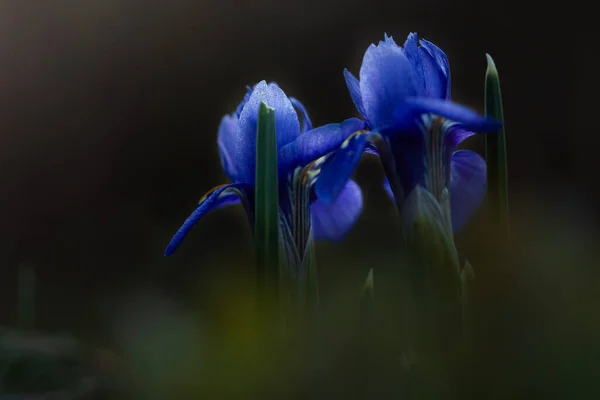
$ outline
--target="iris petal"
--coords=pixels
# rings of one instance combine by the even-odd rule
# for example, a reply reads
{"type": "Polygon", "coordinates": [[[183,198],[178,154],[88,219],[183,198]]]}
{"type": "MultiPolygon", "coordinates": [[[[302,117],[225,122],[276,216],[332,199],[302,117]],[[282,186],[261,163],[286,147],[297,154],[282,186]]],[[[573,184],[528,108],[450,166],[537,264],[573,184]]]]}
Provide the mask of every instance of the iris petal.
{"type": "Polygon", "coordinates": [[[240,115],[240,114],[250,97],[254,89],[249,86],[246,86],[246,94],[245,94],[243,99],[239,104],[236,109],[235,114],[238,119],[240,115]]]}
{"type": "Polygon", "coordinates": [[[348,138],[337,151],[329,156],[322,166],[315,184],[315,191],[317,198],[327,204],[332,204],[340,194],[357,167],[361,159],[361,157],[372,136],[378,134],[371,132],[359,132],[348,138]]]}
{"type": "Polygon", "coordinates": [[[450,191],[451,216],[453,231],[456,232],[466,225],[477,209],[482,203],[485,197],[486,189],[486,164],[482,157],[475,153],[467,150],[462,150],[454,153],[452,157],[451,168],[450,191]]]}
{"type": "Polygon", "coordinates": [[[363,201],[361,189],[355,181],[349,180],[335,201],[331,204],[326,204],[318,200],[311,205],[313,235],[316,240],[327,240],[337,242],[341,241],[355,224],[360,216],[363,206],[363,201]]]}
{"type": "Polygon", "coordinates": [[[451,126],[448,131],[445,138],[445,143],[447,148],[452,151],[462,142],[476,133],[456,126],[451,126]]]}
{"type": "Polygon", "coordinates": [[[234,115],[225,115],[222,119],[219,125],[217,143],[222,167],[226,175],[234,182],[238,180],[240,167],[236,162],[235,154],[236,148],[236,137],[238,118],[234,115]]]}
{"type": "Polygon", "coordinates": [[[423,65],[418,47],[417,33],[410,33],[407,38],[404,45],[404,51],[406,56],[414,67],[416,74],[418,78],[418,82],[426,89],[426,81],[425,81],[423,65]]]}
{"type": "Polygon", "coordinates": [[[256,148],[256,133],[259,107],[261,102],[265,102],[270,107],[275,109],[275,119],[277,134],[277,143],[278,149],[291,142],[299,135],[299,122],[297,114],[289,99],[277,85],[272,83],[268,85],[265,81],[262,81],[254,87],[252,94],[243,108],[240,115],[237,132],[236,155],[237,162],[245,167],[240,172],[240,181],[251,183],[255,180],[256,148]]]}
{"type": "Polygon", "coordinates": [[[379,43],[385,43],[390,44],[397,45],[395,41],[393,40],[392,36],[388,36],[387,33],[384,33],[384,41],[380,41],[379,43]]]}
{"type": "Polygon", "coordinates": [[[436,63],[441,73],[444,77],[443,82],[445,82],[444,92],[446,99],[450,99],[451,91],[451,78],[449,62],[447,57],[445,53],[438,47],[432,43],[426,40],[420,40],[421,49],[427,52],[436,63]]]}
{"type": "Polygon", "coordinates": [[[419,50],[420,58],[422,62],[423,72],[427,96],[433,98],[446,99],[448,82],[448,77],[433,57],[430,52],[421,47],[419,50]]]}
{"type": "Polygon", "coordinates": [[[174,235],[166,249],[164,255],[168,256],[174,253],[192,228],[202,217],[210,212],[223,206],[232,204],[232,195],[243,196],[251,190],[251,186],[246,184],[230,184],[226,185],[218,186],[207,193],[202,199],[197,207],[174,235]]]}
{"type": "Polygon", "coordinates": [[[395,111],[406,97],[421,96],[424,92],[414,68],[402,49],[392,42],[380,42],[378,46],[371,45],[365,53],[360,71],[360,90],[365,113],[372,127],[394,126],[395,111]]]}
{"type": "Polygon", "coordinates": [[[312,130],[298,137],[292,142],[281,148],[278,155],[280,168],[290,169],[296,166],[304,166],[336,149],[352,134],[365,128],[365,124],[362,120],[355,118],[351,118],[339,124],[329,124],[312,130]]]}
{"type": "Polygon", "coordinates": [[[397,112],[405,113],[405,107],[411,108],[413,112],[424,113],[429,113],[437,115],[459,123],[460,127],[482,133],[489,132],[495,132],[501,127],[500,123],[490,118],[487,118],[478,114],[474,111],[468,108],[446,100],[422,97],[410,97],[405,99],[405,106],[398,110],[397,112]]]}
{"type": "Polygon", "coordinates": [[[348,70],[344,68],[344,76],[346,83],[348,89],[353,102],[355,106],[361,117],[366,118],[366,116],[363,105],[362,100],[360,89],[360,84],[357,78],[348,70]]]}
{"type": "Polygon", "coordinates": [[[295,98],[290,96],[290,100],[294,108],[301,113],[303,120],[302,122],[301,133],[304,133],[312,129],[312,123],[308,114],[308,113],[302,103],[295,98]]]}

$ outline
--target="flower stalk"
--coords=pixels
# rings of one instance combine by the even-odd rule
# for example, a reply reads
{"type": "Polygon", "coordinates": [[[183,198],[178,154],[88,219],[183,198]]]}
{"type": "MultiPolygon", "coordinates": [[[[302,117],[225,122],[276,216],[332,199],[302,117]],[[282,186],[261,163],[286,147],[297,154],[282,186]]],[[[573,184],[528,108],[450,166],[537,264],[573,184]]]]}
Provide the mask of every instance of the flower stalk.
{"type": "Polygon", "coordinates": [[[461,302],[461,286],[459,260],[451,229],[447,223],[445,215],[439,203],[430,192],[418,185],[407,199],[402,214],[406,235],[406,247],[408,259],[408,269],[411,291],[413,318],[415,325],[413,341],[421,353],[434,354],[441,354],[449,350],[456,344],[461,332],[462,311],[461,302]]]}

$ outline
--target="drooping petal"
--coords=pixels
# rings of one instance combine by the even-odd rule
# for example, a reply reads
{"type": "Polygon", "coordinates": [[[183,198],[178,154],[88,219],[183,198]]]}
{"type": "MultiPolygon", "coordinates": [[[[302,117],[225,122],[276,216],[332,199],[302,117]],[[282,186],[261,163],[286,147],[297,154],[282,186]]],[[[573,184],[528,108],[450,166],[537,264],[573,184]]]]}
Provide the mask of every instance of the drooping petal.
{"type": "Polygon", "coordinates": [[[348,181],[351,177],[359,163],[362,155],[366,147],[369,143],[369,139],[374,136],[380,134],[373,132],[360,131],[354,134],[344,141],[338,150],[331,154],[323,164],[314,187],[317,198],[327,204],[332,204],[342,191],[348,181]]]}
{"type": "Polygon", "coordinates": [[[338,242],[342,240],[354,225],[357,221],[361,213],[363,205],[363,201],[361,189],[353,180],[349,180],[335,201],[331,204],[326,204],[318,200],[311,205],[313,231],[313,235],[316,240],[326,240],[338,242]]]}
{"type": "Polygon", "coordinates": [[[502,124],[490,118],[487,118],[478,114],[474,111],[468,108],[446,100],[422,97],[410,97],[405,99],[405,106],[400,108],[397,113],[406,113],[406,107],[410,107],[414,112],[421,113],[430,113],[459,123],[460,127],[482,133],[487,132],[496,132],[502,124]]]}
{"type": "Polygon", "coordinates": [[[235,155],[236,147],[236,138],[238,119],[235,115],[225,115],[222,119],[219,126],[217,142],[222,168],[231,181],[235,182],[238,181],[240,165],[236,161],[235,155]]]}
{"type": "Polygon", "coordinates": [[[236,184],[222,185],[214,188],[210,191],[206,193],[200,201],[198,206],[186,220],[173,237],[170,242],[165,251],[165,256],[169,256],[175,252],[186,236],[196,223],[205,215],[214,210],[224,206],[233,204],[232,200],[232,196],[236,196],[247,202],[247,197],[252,195],[252,188],[249,184],[237,183],[236,184]]]}
{"type": "Polygon", "coordinates": [[[348,89],[353,102],[358,112],[363,118],[367,118],[363,107],[362,98],[360,90],[360,84],[357,78],[348,70],[344,68],[344,76],[346,83],[348,89]]]}
{"type": "Polygon", "coordinates": [[[365,115],[373,128],[395,125],[395,111],[406,97],[422,96],[424,92],[414,68],[402,49],[389,40],[380,42],[378,46],[371,45],[365,53],[360,71],[360,89],[365,115]]]}
{"type": "Polygon", "coordinates": [[[288,170],[297,166],[305,166],[339,147],[349,136],[358,131],[365,129],[365,122],[356,118],[351,118],[339,124],[329,124],[312,130],[298,137],[292,142],[281,148],[278,154],[279,159],[278,161],[280,168],[284,168],[288,170]]]}
{"type": "Polygon", "coordinates": [[[438,47],[432,43],[426,40],[420,40],[421,49],[427,52],[436,63],[440,71],[444,78],[441,82],[445,82],[444,92],[444,96],[439,98],[450,99],[451,95],[451,78],[449,62],[447,57],[445,53],[438,47]]]}
{"type": "Polygon", "coordinates": [[[472,136],[476,134],[469,130],[464,129],[459,126],[451,126],[448,130],[446,134],[445,140],[445,144],[448,149],[452,151],[462,142],[472,136]]]}
{"type": "Polygon", "coordinates": [[[241,112],[238,125],[237,134],[236,158],[238,163],[244,167],[240,174],[240,181],[251,183],[255,180],[256,146],[256,133],[259,107],[261,102],[265,102],[270,107],[275,109],[275,119],[277,134],[277,143],[278,149],[294,140],[299,135],[299,122],[297,114],[289,99],[277,85],[272,83],[268,85],[265,81],[262,81],[255,86],[251,95],[241,112]]]}
{"type": "Polygon", "coordinates": [[[294,108],[298,111],[299,111],[302,116],[303,120],[302,123],[301,132],[299,133],[304,133],[312,129],[312,123],[308,114],[305,108],[302,103],[295,98],[290,96],[290,100],[294,108]]]}
{"type": "Polygon", "coordinates": [[[218,210],[227,207],[237,205],[242,203],[242,199],[240,198],[239,194],[235,193],[232,191],[228,191],[220,195],[219,202],[211,208],[207,213],[207,214],[218,210]]]}
{"type": "Polygon", "coordinates": [[[453,231],[456,232],[465,226],[468,221],[482,203],[485,197],[486,189],[486,164],[482,157],[475,153],[467,150],[462,150],[454,153],[452,157],[451,168],[450,191],[451,216],[453,231]]]}

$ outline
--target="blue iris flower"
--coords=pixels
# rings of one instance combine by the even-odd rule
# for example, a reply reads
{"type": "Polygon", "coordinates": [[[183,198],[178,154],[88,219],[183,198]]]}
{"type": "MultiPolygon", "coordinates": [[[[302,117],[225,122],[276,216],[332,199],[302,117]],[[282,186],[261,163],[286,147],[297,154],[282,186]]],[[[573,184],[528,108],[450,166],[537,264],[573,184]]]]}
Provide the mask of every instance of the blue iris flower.
{"type": "Polygon", "coordinates": [[[317,200],[312,188],[319,175],[321,161],[326,154],[338,148],[345,139],[364,124],[360,119],[351,119],[341,124],[332,124],[313,129],[310,119],[303,105],[296,99],[290,98],[275,84],[262,81],[249,90],[235,112],[222,118],[218,132],[218,147],[222,168],[232,183],[218,186],[208,191],[201,199],[198,206],[173,237],[165,252],[167,256],[174,252],[194,225],[206,214],[224,206],[242,203],[253,227],[255,167],[256,163],[256,138],[258,114],[261,101],[275,110],[278,156],[280,219],[280,232],[287,254],[293,264],[302,264],[305,255],[312,243],[312,239],[338,241],[342,239],[358,219],[362,209],[362,193],[355,181],[347,180],[335,201],[327,204],[317,200]]]}
{"type": "Polygon", "coordinates": [[[416,187],[428,190],[445,210],[454,232],[463,227],[484,199],[486,184],[486,165],[484,160],[474,152],[463,150],[455,151],[459,143],[475,133],[496,132],[500,124],[450,100],[450,70],[448,60],[444,52],[433,44],[425,40],[418,41],[416,33],[410,33],[403,47],[398,46],[391,37],[387,37],[377,45],[372,44],[365,52],[358,80],[347,69],[343,72],[352,99],[364,122],[364,127],[348,138],[326,162],[316,187],[317,196],[326,203],[334,201],[357,166],[363,152],[378,154],[381,158],[387,177],[384,186],[401,212],[403,204],[416,187]]]}

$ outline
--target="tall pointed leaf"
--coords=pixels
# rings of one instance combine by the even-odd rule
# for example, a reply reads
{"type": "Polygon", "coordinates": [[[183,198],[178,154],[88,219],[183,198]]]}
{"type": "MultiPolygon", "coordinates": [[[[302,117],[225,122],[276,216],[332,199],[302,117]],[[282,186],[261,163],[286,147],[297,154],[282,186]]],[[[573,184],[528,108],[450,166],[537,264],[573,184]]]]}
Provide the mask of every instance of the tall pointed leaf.
{"type": "Polygon", "coordinates": [[[508,235],[509,230],[508,213],[508,203],[507,158],[502,99],[499,76],[492,57],[486,53],[487,61],[487,69],[485,79],[485,112],[486,116],[493,118],[502,123],[502,126],[498,132],[491,134],[485,135],[486,156],[488,176],[489,199],[492,207],[492,211],[498,225],[499,231],[503,235],[508,235]]]}
{"type": "Polygon", "coordinates": [[[261,102],[258,119],[257,130],[256,153],[255,209],[255,240],[257,264],[258,294],[263,305],[275,305],[278,300],[279,290],[279,233],[278,170],[275,118],[275,109],[268,107],[265,103],[261,102]]]}

